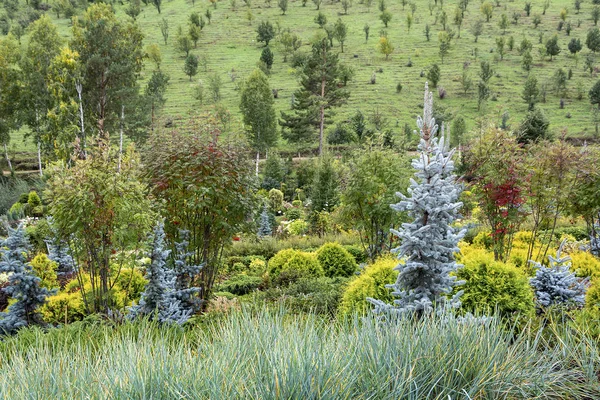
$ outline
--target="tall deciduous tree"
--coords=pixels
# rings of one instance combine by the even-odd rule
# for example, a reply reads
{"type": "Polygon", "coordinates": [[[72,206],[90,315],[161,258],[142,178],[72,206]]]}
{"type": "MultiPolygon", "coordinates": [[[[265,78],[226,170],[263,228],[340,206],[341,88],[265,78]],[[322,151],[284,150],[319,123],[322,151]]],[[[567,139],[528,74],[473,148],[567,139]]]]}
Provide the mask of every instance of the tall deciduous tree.
{"type": "Polygon", "coordinates": [[[443,126],[441,137],[436,137],[438,128],[433,117],[433,96],[425,85],[423,118],[419,117],[417,123],[420,130],[419,158],[412,161],[415,169],[415,179],[410,181],[409,196],[400,195],[402,201],[391,206],[395,211],[407,212],[412,222],[402,224],[401,228],[391,232],[400,239],[401,243],[394,251],[402,261],[396,268],[399,272],[397,280],[394,284],[387,286],[393,289],[393,295],[397,297],[393,307],[379,300],[369,299],[375,306],[375,312],[395,314],[414,313],[419,316],[429,312],[435,307],[449,306],[455,308],[460,306],[459,296],[463,293],[459,292],[450,299],[446,297],[458,283],[452,274],[461,266],[455,262],[454,255],[458,250],[458,243],[466,231],[459,231],[452,226],[463,203],[458,201],[462,188],[455,180],[453,159],[454,151],[449,149],[443,126]]]}
{"type": "Polygon", "coordinates": [[[267,76],[261,71],[256,68],[244,82],[241,93],[240,109],[242,113],[248,140],[253,149],[256,151],[256,175],[258,175],[258,167],[260,152],[264,152],[276,144],[278,136],[276,115],[275,115],[273,95],[269,85],[267,76]]]}
{"type": "Polygon", "coordinates": [[[194,121],[182,131],[178,130],[158,131],[149,139],[147,149],[143,157],[146,173],[153,193],[163,206],[161,210],[165,217],[165,229],[169,241],[173,243],[179,235],[181,229],[189,230],[189,256],[185,258],[192,265],[204,265],[197,276],[190,277],[195,286],[200,288],[199,297],[204,300],[208,299],[219,268],[219,263],[224,247],[231,243],[233,235],[239,231],[251,213],[255,209],[253,179],[244,151],[234,144],[218,142],[219,133],[215,119],[203,119],[194,121]]]}
{"type": "Polygon", "coordinates": [[[284,137],[295,143],[307,142],[311,140],[313,129],[318,126],[319,138],[319,154],[322,155],[323,149],[324,130],[326,119],[330,114],[330,110],[346,102],[349,94],[341,85],[341,81],[338,58],[331,50],[330,44],[327,38],[319,38],[313,44],[311,54],[304,67],[301,82],[301,88],[294,93],[294,102],[292,106],[292,113],[282,113],[281,124],[284,128],[284,137]]]}
{"type": "Polygon", "coordinates": [[[8,145],[10,141],[10,132],[18,128],[19,122],[17,115],[20,92],[20,88],[21,72],[17,65],[20,58],[20,52],[18,43],[10,33],[8,36],[0,38],[0,143],[3,147],[5,157],[10,170],[12,171],[12,166],[8,152],[8,145]]]}
{"type": "Polygon", "coordinates": [[[38,164],[40,177],[42,174],[42,143],[52,152],[53,142],[44,139],[43,134],[48,112],[52,107],[52,98],[49,87],[48,75],[50,66],[53,60],[60,53],[60,38],[56,29],[48,16],[44,16],[31,25],[30,37],[27,49],[24,56],[21,60],[21,67],[23,71],[24,87],[21,98],[22,102],[21,111],[24,121],[31,129],[32,135],[38,148],[38,164]]]}
{"type": "Polygon", "coordinates": [[[147,195],[147,187],[141,181],[141,167],[139,157],[130,147],[123,158],[101,138],[90,149],[88,156],[85,160],[76,160],[70,169],[64,163],[53,166],[46,195],[50,202],[50,212],[55,226],[61,238],[68,242],[79,268],[78,277],[82,290],[83,299],[88,312],[105,312],[114,305],[112,290],[118,276],[110,273],[115,264],[119,269],[126,262],[132,262],[131,258],[140,248],[152,223],[152,216],[147,195]],[[84,290],[84,274],[90,280],[91,293],[84,290]]]}

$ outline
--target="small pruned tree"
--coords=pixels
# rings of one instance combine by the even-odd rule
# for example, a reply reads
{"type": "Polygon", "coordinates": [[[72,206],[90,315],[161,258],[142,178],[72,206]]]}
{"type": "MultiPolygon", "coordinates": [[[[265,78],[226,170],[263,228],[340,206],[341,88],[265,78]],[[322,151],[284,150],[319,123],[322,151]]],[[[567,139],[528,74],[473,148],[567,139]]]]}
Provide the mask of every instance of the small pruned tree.
{"type": "Polygon", "coordinates": [[[546,49],[546,54],[550,55],[550,59],[552,62],[553,56],[554,56],[558,55],[561,51],[560,47],[558,43],[558,36],[554,35],[552,38],[547,41],[545,45],[546,49]]]}
{"type": "Polygon", "coordinates": [[[534,109],[535,105],[538,101],[539,91],[537,78],[531,74],[527,79],[523,88],[522,99],[528,104],[528,108],[530,111],[534,109]]]}
{"type": "Polygon", "coordinates": [[[280,9],[282,13],[282,15],[285,15],[287,11],[288,7],[288,0],[278,0],[278,6],[280,9]]]}
{"type": "Polygon", "coordinates": [[[426,76],[429,82],[431,82],[432,87],[437,87],[438,84],[441,78],[441,71],[440,67],[436,64],[433,64],[428,70],[426,76]]]}
{"type": "Polygon", "coordinates": [[[480,9],[481,13],[486,17],[486,22],[489,22],[492,17],[493,13],[493,5],[489,1],[485,1],[485,2],[481,4],[480,9]]]}
{"type": "Polygon", "coordinates": [[[198,57],[194,55],[190,54],[186,57],[183,69],[185,74],[188,76],[190,81],[192,80],[192,77],[196,75],[198,71],[198,57]]]}
{"type": "Polygon", "coordinates": [[[336,40],[340,43],[342,54],[344,51],[344,43],[346,40],[348,29],[347,25],[340,19],[342,18],[338,18],[338,19],[334,25],[334,36],[336,40]]]}
{"type": "Polygon", "coordinates": [[[387,29],[389,22],[390,22],[392,18],[392,14],[388,10],[384,10],[380,15],[380,19],[384,24],[384,25],[387,29]]]}
{"type": "Polygon", "coordinates": [[[270,41],[275,37],[275,30],[272,24],[268,21],[263,21],[258,25],[257,30],[257,42],[264,42],[267,47],[270,41]]]}
{"type": "Polygon", "coordinates": [[[394,48],[390,41],[386,36],[381,36],[378,43],[378,48],[379,52],[386,56],[386,60],[388,60],[389,56],[394,50],[394,48]]]}

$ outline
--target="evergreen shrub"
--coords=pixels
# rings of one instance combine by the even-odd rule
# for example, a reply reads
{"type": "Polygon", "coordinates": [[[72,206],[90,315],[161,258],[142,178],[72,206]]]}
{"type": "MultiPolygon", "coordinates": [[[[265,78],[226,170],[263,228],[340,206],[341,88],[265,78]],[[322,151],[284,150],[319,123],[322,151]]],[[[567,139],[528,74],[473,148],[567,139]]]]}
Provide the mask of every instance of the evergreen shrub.
{"type": "Polygon", "coordinates": [[[463,309],[470,312],[482,312],[489,313],[497,309],[501,315],[505,316],[515,313],[530,314],[534,309],[533,292],[529,285],[529,278],[524,272],[512,264],[495,261],[492,253],[466,245],[461,248],[461,255],[458,256],[458,261],[465,266],[456,273],[458,280],[464,280],[465,284],[457,289],[465,291],[461,298],[463,309]]]}
{"type": "Polygon", "coordinates": [[[357,266],[356,261],[352,255],[343,247],[337,243],[326,243],[317,250],[316,254],[319,261],[324,270],[325,276],[330,277],[340,276],[345,277],[351,276],[356,270],[357,266]]]}
{"type": "Polygon", "coordinates": [[[392,303],[394,298],[390,291],[385,285],[392,284],[397,280],[398,272],[393,269],[397,266],[398,261],[392,258],[383,258],[378,260],[373,264],[368,266],[362,271],[360,275],[348,283],[347,287],[343,294],[339,309],[340,315],[350,315],[354,313],[364,314],[371,309],[370,303],[366,300],[367,297],[380,300],[386,303],[392,303]]]}
{"type": "Polygon", "coordinates": [[[260,277],[243,274],[238,274],[229,279],[222,283],[217,286],[217,291],[222,292],[227,292],[231,293],[235,295],[244,295],[249,293],[259,288],[263,280],[260,277]]]}
{"type": "Polygon", "coordinates": [[[286,249],[278,253],[269,261],[268,268],[269,277],[274,284],[279,285],[285,285],[294,282],[303,277],[316,277],[323,276],[324,272],[315,254],[298,251],[293,249],[286,249]]]}
{"type": "Polygon", "coordinates": [[[347,246],[343,246],[354,258],[357,263],[362,263],[366,262],[368,257],[364,250],[360,247],[355,245],[345,245],[347,246]]]}

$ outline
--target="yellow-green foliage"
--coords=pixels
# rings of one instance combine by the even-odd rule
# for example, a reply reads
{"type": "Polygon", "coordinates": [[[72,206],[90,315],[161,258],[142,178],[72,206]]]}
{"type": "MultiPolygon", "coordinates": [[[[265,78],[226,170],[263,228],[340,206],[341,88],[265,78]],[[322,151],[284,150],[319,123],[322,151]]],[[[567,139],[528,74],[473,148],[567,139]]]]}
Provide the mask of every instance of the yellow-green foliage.
{"type": "MultiPolygon", "coordinates": [[[[87,299],[91,300],[91,283],[87,274],[82,274],[81,278],[83,281],[83,290],[81,290],[81,285],[78,278],[76,278],[68,282],[63,290],[56,295],[48,297],[46,302],[41,308],[41,312],[47,322],[52,323],[65,323],[65,313],[67,313],[67,322],[71,323],[75,321],[80,320],[87,315],[85,307],[85,303],[82,296],[84,292],[87,299]]],[[[118,309],[122,309],[131,305],[134,301],[138,301],[146,283],[142,274],[138,269],[122,268],[117,278],[115,274],[116,281],[113,287],[109,292],[109,298],[113,308],[118,309]]]]}
{"type": "Polygon", "coordinates": [[[465,266],[457,271],[457,279],[466,281],[465,285],[459,287],[458,290],[465,290],[461,299],[463,309],[470,311],[479,311],[488,312],[497,308],[499,312],[505,315],[515,312],[528,313],[534,311],[533,292],[529,284],[529,278],[523,271],[512,264],[495,261],[492,253],[474,246],[463,244],[461,248],[461,254],[457,256],[457,260],[465,266]]]}
{"type": "Polygon", "coordinates": [[[37,276],[41,278],[40,286],[50,289],[59,287],[58,283],[56,271],[58,266],[55,262],[49,259],[46,254],[40,253],[34,257],[30,263],[37,276]]]}
{"type": "Polygon", "coordinates": [[[305,234],[308,230],[309,226],[307,222],[301,219],[297,219],[291,222],[290,222],[288,226],[287,227],[288,232],[292,235],[301,235],[305,234]]]}
{"type": "Polygon", "coordinates": [[[350,276],[355,272],[357,265],[353,256],[343,247],[338,243],[326,243],[317,250],[316,254],[319,261],[324,270],[325,276],[329,277],[342,276],[346,277],[350,276]]]}
{"type": "Polygon", "coordinates": [[[70,323],[81,320],[86,316],[86,313],[81,293],[79,292],[61,292],[53,296],[48,297],[45,304],[40,309],[41,314],[46,322],[54,324],[61,323],[70,323]]]}
{"type": "Polygon", "coordinates": [[[575,251],[570,253],[572,268],[576,273],[580,277],[590,277],[594,280],[600,280],[600,260],[596,257],[588,252],[579,251],[575,251]]]}
{"type": "Polygon", "coordinates": [[[302,277],[318,277],[324,275],[323,269],[320,264],[317,258],[314,254],[291,249],[287,249],[279,252],[269,261],[268,268],[269,277],[275,284],[281,284],[293,282],[302,277]]]}
{"type": "Polygon", "coordinates": [[[370,297],[390,303],[394,300],[390,290],[384,285],[394,283],[398,277],[398,272],[392,269],[399,263],[395,258],[383,258],[378,260],[373,264],[366,267],[361,274],[349,283],[343,294],[339,309],[340,315],[348,315],[355,312],[363,314],[372,308],[365,298],[370,297]]]}

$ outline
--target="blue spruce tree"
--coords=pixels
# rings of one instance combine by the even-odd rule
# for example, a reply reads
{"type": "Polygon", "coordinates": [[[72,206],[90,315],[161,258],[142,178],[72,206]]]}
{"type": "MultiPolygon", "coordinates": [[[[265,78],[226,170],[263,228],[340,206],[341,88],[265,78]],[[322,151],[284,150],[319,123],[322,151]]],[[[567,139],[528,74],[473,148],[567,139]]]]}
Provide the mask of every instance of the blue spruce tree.
{"type": "Polygon", "coordinates": [[[587,281],[577,278],[571,270],[570,256],[562,256],[562,251],[565,241],[563,241],[557,250],[556,257],[548,256],[549,260],[549,267],[544,266],[537,262],[529,260],[536,270],[536,276],[530,279],[530,285],[534,288],[536,301],[540,307],[545,307],[555,306],[578,307],[583,306],[585,299],[585,294],[587,287],[587,281]]]}
{"type": "Polygon", "coordinates": [[[393,290],[392,294],[397,297],[392,306],[376,299],[367,299],[375,305],[375,313],[399,314],[407,312],[415,312],[419,316],[433,310],[434,306],[442,308],[460,306],[459,296],[463,293],[459,292],[451,298],[447,297],[459,283],[450,275],[460,267],[455,261],[454,254],[459,251],[458,243],[466,231],[457,231],[452,225],[462,204],[458,199],[463,187],[456,183],[452,158],[454,150],[448,151],[448,139],[444,134],[443,126],[441,138],[436,137],[438,128],[433,117],[433,95],[429,92],[427,83],[425,89],[423,118],[418,117],[417,124],[420,130],[419,158],[412,160],[412,166],[416,171],[408,189],[408,196],[397,194],[401,199],[399,203],[392,205],[393,209],[400,212],[407,212],[412,222],[402,224],[401,229],[391,231],[401,242],[400,246],[393,251],[401,261],[395,269],[399,271],[397,281],[388,287],[393,290]]]}
{"type": "Polygon", "coordinates": [[[200,292],[200,288],[192,286],[195,278],[199,275],[203,268],[203,265],[189,265],[188,260],[194,255],[189,250],[189,231],[185,230],[179,230],[180,241],[175,243],[176,252],[174,261],[175,287],[176,291],[175,296],[181,303],[181,306],[192,314],[199,310],[201,305],[200,298],[196,295],[200,292]]]}
{"type": "Polygon", "coordinates": [[[133,319],[141,315],[146,315],[153,319],[157,319],[160,323],[173,323],[182,324],[189,319],[195,310],[182,302],[181,298],[186,294],[193,293],[196,288],[186,289],[178,289],[178,277],[176,271],[168,267],[168,258],[171,252],[165,249],[165,242],[164,225],[160,222],[155,228],[151,256],[151,261],[146,272],[146,277],[148,281],[142,294],[139,304],[133,306],[129,308],[129,318],[133,319]]]}
{"type": "Polygon", "coordinates": [[[12,334],[24,327],[37,324],[44,325],[41,315],[36,311],[45,301],[46,297],[53,293],[47,289],[40,286],[41,279],[35,275],[34,271],[27,261],[26,256],[29,246],[22,223],[15,229],[8,227],[9,235],[7,239],[0,244],[0,273],[8,274],[8,286],[3,289],[5,293],[17,301],[8,307],[8,311],[0,314],[0,334],[12,334]]]}
{"type": "Polygon", "coordinates": [[[70,253],[69,245],[65,241],[61,239],[53,223],[51,216],[48,220],[51,229],[52,237],[45,241],[48,251],[48,258],[57,263],[57,275],[60,280],[70,279],[71,275],[76,272],[76,269],[74,260],[70,253]]]}
{"type": "Polygon", "coordinates": [[[257,234],[258,238],[263,238],[272,234],[271,224],[267,207],[266,203],[263,208],[263,210],[260,215],[260,221],[259,228],[257,234]]]}

